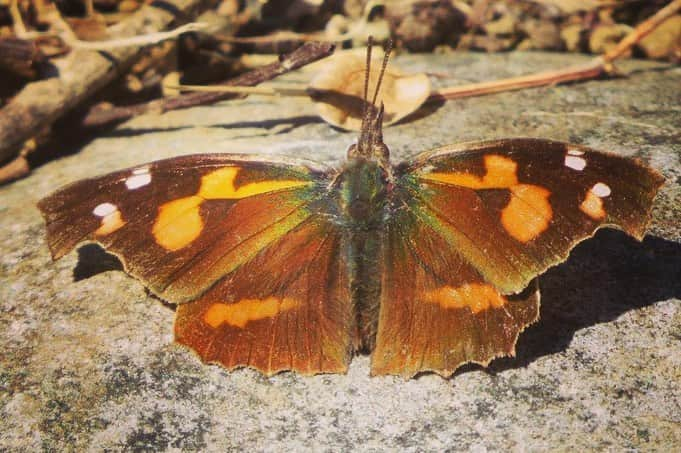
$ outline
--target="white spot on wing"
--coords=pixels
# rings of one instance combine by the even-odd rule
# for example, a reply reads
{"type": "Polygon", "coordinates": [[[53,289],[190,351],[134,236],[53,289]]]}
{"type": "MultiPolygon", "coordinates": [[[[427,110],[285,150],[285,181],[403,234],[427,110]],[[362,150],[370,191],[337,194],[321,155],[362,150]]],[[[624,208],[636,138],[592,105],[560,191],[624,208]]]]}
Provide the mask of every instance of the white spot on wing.
{"type": "Polygon", "coordinates": [[[582,171],[586,167],[587,163],[584,158],[572,155],[567,155],[565,157],[564,166],[568,167],[578,171],[582,171]]]}
{"type": "Polygon", "coordinates": [[[102,203],[95,207],[93,211],[93,214],[99,217],[104,217],[113,213],[117,211],[118,209],[116,205],[106,202],[108,203],[102,203]]]}
{"type": "Polygon", "coordinates": [[[128,177],[125,182],[126,186],[129,190],[134,190],[138,188],[142,187],[150,183],[152,178],[148,167],[142,167],[134,170],[133,169],[132,176],[128,177]]]}
{"type": "Polygon", "coordinates": [[[601,198],[608,197],[611,193],[611,188],[607,185],[605,183],[599,182],[592,187],[591,192],[595,194],[597,196],[601,198]]]}
{"type": "Polygon", "coordinates": [[[578,149],[569,149],[568,151],[568,155],[575,156],[580,156],[584,155],[584,152],[578,149]]]}

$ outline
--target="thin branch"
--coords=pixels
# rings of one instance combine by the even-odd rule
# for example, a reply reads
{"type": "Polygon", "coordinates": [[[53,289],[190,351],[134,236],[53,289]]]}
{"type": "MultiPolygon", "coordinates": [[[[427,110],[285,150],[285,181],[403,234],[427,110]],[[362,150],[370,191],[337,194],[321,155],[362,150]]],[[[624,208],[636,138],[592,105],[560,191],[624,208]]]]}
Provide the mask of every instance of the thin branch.
{"type": "Polygon", "coordinates": [[[347,39],[347,33],[335,38],[330,39],[323,33],[311,33],[307,34],[288,31],[281,31],[272,34],[261,36],[252,36],[242,37],[222,34],[218,33],[214,34],[214,38],[224,42],[242,44],[272,44],[287,41],[298,41],[305,42],[309,41],[328,42],[340,42],[347,39]]]}
{"type": "MultiPolygon", "coordinates": [[[[150,112],[156,112],[160,113],[172,110],[210,104],[239,96],[235,93],[213,92],[194,92],[133,105],[108,109],[94,108],[89,111],[80,123],[87,127],[100,126],[125,120],[135,116],[150,112]]],[[[277,61],[239,76],[224,83],[223,85],[248,87],[253,86],[299,68],[329,55],[334,51],[334,45],[327,43],[307,43],[291,53],[283,56],[277,61]]]]}
{"type": "Polygon", "coordinates": [[[103,51],[124,47],[136,47],[157,44],[163,41],[176,38],[184,33],[198,31],[202,31],[206,32],[210,25],[205,23],[195,22],[186,24],[169,31],[143,34],[135,36],[109,40],[87,41],[80,40],[70,29],[67,23],[60,19],[63,25],[59,28],[66,29],[59,33],[48,31],[44,32],[40,31],[22,32],[22,38],[28,40],[33,40],[39,38],[58,38],[65,44],[72,49],[103,51]]]}
{"type": "Polygon", "coordinates": [[[604,68],[600,58],[582,65],[571,66],[564,69],[545,71],[529,75],[509,78],[486,82],[468,84],[441,89],[431,94],[427,102],[456,99],[460,98],[484,95],[529,88],[595,78],[603,74],[604,68]]]}
{"type": "Polygon", "coordinates": [[[110,40],[94,41],[86,41],[64,37],[65,44],[74,49],[99,50],[99,51],[115,49],[120,47],[139,46],[144,46],[158,43],[169,39],[173,39],[184,33],[196,31],[205,31],[209,26],[209,24],[193,22],[184,25],[170,31],[145,34],[131,37],[110,40]]]}
{"type": "Polygon", "coordinates": [[[301,96],[310,97],[306,87],[301,85],[269,84],[266,86],[239,86],[217,85],[189,85],[165,83],[163,88],[174,90],[200,92],[213,92],[251,95],[286,96],[301,96]]]}

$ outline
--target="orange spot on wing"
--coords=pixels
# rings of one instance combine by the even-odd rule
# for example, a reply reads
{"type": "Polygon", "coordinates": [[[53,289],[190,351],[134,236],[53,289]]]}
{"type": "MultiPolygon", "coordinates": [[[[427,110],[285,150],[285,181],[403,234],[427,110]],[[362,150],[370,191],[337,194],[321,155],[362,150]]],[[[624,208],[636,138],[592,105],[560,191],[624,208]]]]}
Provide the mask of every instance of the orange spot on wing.
{"type": "Polygon", "coordinates": [[[265,299],[244,299],[236,303],[227,304],[223,303],[215,303],[211,305],[204,315],[204,321],[213,328],[217,328],[224,323],[240,328],[244,328],[249,321],[254,321],[262,319],[271,318],[282,312],[295,308],[299,304],[296,300],[285,297],[281,299],[274,297],[269,297],[265,299]]]}
{"type": "Polygon", "coordinates": [[[486,174],[482,177],[463,172],[443,173],[432,173],[421,176],[423,179],[475,189],[508,189],[512,196],[507,206],[502,210],[501,221],[504,228],[511,236],[521,242],[527,242],[535,238],[549,227],[553,214],[548,198],[551,192],[541,186],[526,184],[520,184],[517,177],[517,163],[510,158],[494,154],[484,156],[486,174]]]}
{"type": "Polygon", "coordinates": [[[122,219],[121,213],[117,208],[116,210],[108,214],[102,218],[100,227],[93,233],[97,236],[104,236],[112,233],[116,231],[127,223],[122,219]]]}
{"type": "Polygon", "coordinates": [[[487,173],[483,179],[483,183],[486,188],[501,188],[508,187],[518,183],[516,172],[517,168],[517,163],[511,159],[503,156],[495,155],[487,155],[485,158],[485,166],[487,170],[487,173]]]}
{"type": "Polygon", "coordinates": [[[311,184],[309,181],[293,180],[275,180],[254,182],[245,184],[238,188],[235,187],[235,179],[240,171],[239,167],[231,166],[216,170],[202,177],[200,189],[198,195],[205,199],[239,199],[254,196],[260,194],[303,186],[311,184]]]}
{"type": "Polygon", "coordinates": [[[509,188],[512,196],[508,205],[502,210],[501,217],[501,222],[504,228],[512,237],[521,242],[525,243],[535,238],[548,228],[553,215],[552,209],[548,199],[551,192],[545,188],[540,186],[524,184],[518,184],[509,188]]]}
{"type": "Polygon", "coordinates": [[[152,233],[157,243],[166,250],[173,251],[180,249],[188,245],[196,239],[200,234],[203,228],[203,221],[199,212],[200,205],[203,201],[202,197],[194,196],[180,198],[163,204],[159,209],[158,215],[152,229],[152,233]]]}
{"type": "Polygon", "coordinates": [[[602,220],[607,215],[603,207],[603,200],[591,191],[589,191],[586,196],[584,200],[580,205],[580,210],[590,217],[595,220],[602,220]]]}
{"type": "Polygon", "coordinates": [[[498,155],[486,155],[484,158],[486,174],[482,177],[463,172],[441,173],[435,172],[421,176],[422,179],[475,189],[507,188],[518,183],[516,171],[517,169],[517,163],[510,158],[498,155]]]}
{"type": "Polygon", "coordinates": [[[475,314],[491,308],[500,308],[508,301],[501,295],[491,285],[476,283],[471,283],[457,287],[445,286],[425,293],[425,301],[429,303],[435,303],[446,309],[455,308],[461,309],[468,308],[475,314]]]}

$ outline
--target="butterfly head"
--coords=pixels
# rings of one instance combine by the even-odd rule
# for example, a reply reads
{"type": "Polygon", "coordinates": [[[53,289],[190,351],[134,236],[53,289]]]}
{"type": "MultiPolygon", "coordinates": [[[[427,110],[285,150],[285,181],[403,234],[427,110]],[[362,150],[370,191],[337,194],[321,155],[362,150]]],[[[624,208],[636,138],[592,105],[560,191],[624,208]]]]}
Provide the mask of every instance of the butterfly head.
{"type": "Polygon", "coordinates": [[[365,117],[358,141],[348,149],[348,159],[362,158],[368,160],[377,162],[383,167],[387,166],[389,159],[389,150],[383,141],[382,128],[384,109],[382,104],[377,108],[371,105],[369,109],[374,111],[365,117]]]}
{"type": "Polygon", "coordinates": [[[367,51],[367,58],[365,76],[362,122],[360,135],[357,143],[348,149],[348,158],[353,159],[362,158],[368,160],[377,162],[382,168],[388,168],[389,150],[383,141],[382,128],[384,112],[384,107],[382,102],[377,105],[377,99],[392,47],[392,42],[390,42],[384,56],[383,62],[371,101],[368,96],[371,60],[372,39],[370,36],[367,51]]]}

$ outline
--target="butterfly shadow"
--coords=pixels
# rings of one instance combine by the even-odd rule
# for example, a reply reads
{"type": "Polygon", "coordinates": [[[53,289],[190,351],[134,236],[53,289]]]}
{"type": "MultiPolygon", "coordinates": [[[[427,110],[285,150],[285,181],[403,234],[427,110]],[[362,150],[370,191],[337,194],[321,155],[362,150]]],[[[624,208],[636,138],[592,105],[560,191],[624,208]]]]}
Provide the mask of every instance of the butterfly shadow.
{"type": "MultiPolygon", "coordinates": [[[[510,369],[524,367],[542,357],[565,351],[569,346],[576,332],[584,328],[613,320],[629,311],[639,309],[667,299],[681,297],[681,244],[653,236],[647,236],[641,243],[619,231],[609,229],[599,231],[593,239],[582,243],[574,249],[568,261],[547,271],[540,279],[541,297],[540,320],[520,335],[516,348],[517,357],[494,360],[486,371],[493,374],[510,369]]],[[[475,366],[468,366],[460,371],[481,369],[475,366]]]]}
{"type": "Polygon", "coordinates": [[[124,271],[122,263],[116,256],[105,251],[100,245],[94,243],[90,243],[82,246],[77,249],[78,257],[77,263],[73,270],[73,279],[77,282],[94,276],[101,273],[109,271],[124,271]]]}
{"type": "MultiPolygon", "coordinates": [[[[82,246],[77,249],[78,257],[77,263],[73,270],[73,278],[75,282],[90,278],[98,274],[110,271],[124,271],[124,266],[118,257],[108,252],[98,244],[94,243],[89,243],[82,246]]],[[[146,293],[161,302],[163,305],[172,310],[176,310],[176,305],[168,302],[153,294],[149,289],[145,287],[146,293]]]]}

